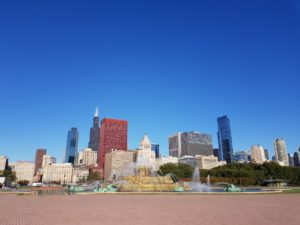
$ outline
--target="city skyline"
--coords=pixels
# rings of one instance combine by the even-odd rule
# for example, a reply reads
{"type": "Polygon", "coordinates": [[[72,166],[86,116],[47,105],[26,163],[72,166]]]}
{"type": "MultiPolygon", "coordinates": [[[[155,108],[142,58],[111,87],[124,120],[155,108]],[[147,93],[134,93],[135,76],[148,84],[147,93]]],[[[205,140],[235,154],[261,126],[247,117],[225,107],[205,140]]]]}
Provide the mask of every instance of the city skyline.
{"type": "MultiPolygon", "coordinates": [[[[76,135],[78,135],[76,143],[76,149],[79,148],[76,151],[76,154],[83,150],[84,150],[89,147],[90,141],[88,141],[85,147],[81,148],[80,149],[77,145],[81,142],[80,139],[79,134],[76,135]]],[[[99,115],[99,109],[97,105],[96,112],[93,118],[95,123],[95,118],[97,122],[101,120],[115,120],[117,119],[101,118],[99,115]]],[[[4,156],[8,157],[10,160],[10,162],[15,161],[15,162],[20,161],[34,162],[34,159],[23,159],[11,160],[11,156],[10,158],[8,154],[1,154],[4,156]]],[[[70,133],[74,130],[79,133],[79,131],[76,127],[72,127],[68,132],[67,143],[70,142],[69,137],[70,133]]],[[[282,138],[277,138],[271,143],[273,143],[273,147],[271,153],[272,156],[276,156],[275,150],[274,147],[274,141],[276,141],[282,138]]],[[[213,148],[218,147],[219,147],[218,138],[215,141],[213,137],[213,148]]],[[[169,148],[167,150],[163,152],[162,156],[168,156],[170,155],[169,148]]],[[[66,157],[65,155],[67,151],[64,148],[64,155],[62,159],[62,163],[66,162],[66,157]]],[[[138,144],[136,143],[137,144],[133,147],[128,147],[128,150],[133,150],[137,149],[138,144]]],[[[300,145],[298,145],[298,148],[294,151],[288,151],[289,154],[292,154],[300,149],[300,145]]],[[[241,149],[243,150],[250,151],[253,146],[248,147],[250,148],[245,148],[241,149]]],[[[233,153],[235,153],[242,150],[240,149],[237,149],[233,148],[233,153]]],[[[168,143],[169,142],[169,138],[173,135],[169,135],[167,139],[168,143]]],[[[227,114],[221,117],[222,118],[227,118],[227,114]]],[[[49,155],[57,157],[57,155],[53,154],[49,155]]],[[[199,132],[197,131],[188,131],[191,132],[199,132]]],[[[100,121],[99,123],[99,130],[100,128],[100,121]]],[[[181,133],[185,133],[183,132],[179,132],[179,134],[181,133]]],[[[212,134],[206,134],[210,136],[212,134]]],[[[91,131],[92,127],[91,129],[90,127],[90,133],[91,131]]],[[[218,137],[218,132],[216,136],[218,137]]],[[[220,119],[220,117],[216,118],[220,119]]],[[[285,141],[285,145],[287,145],[286,143],[285,141]]],[[[34,149],[35,155],[36,153],[34,149]]],[[[44,146],[46,150],[46,148],[44,145],[43,148],[44,146]]],[[[117,121],[119,121],[118,118],[117,121]]],[[[129,137],[126,138],[129,139],[129,137]]],[[[146,131],[145,134],[147,133],[146,131]]],[[[100,135],[99,138],[100,140],[100,135]]],[[[183,155],[186,156],[188,155],[183,155]]]]}
{"type": "Polygon", "coordinates": [[[262,1],[257,0],[246,2],[232,0],[228,1],[157,1],[75,2],[69,3],[62,0],[59,4],[49,1],[40,2],[24,1],[3,2],[0,11],[0,50],[0,101],[1,105],[0,118],[0,155],[7,155],[11,161],[22,160],[34,160],[35,150],[40,147],[46,148],[49,154],[56,156],[58,163],[62,161],[66,140],[66,133],[72,127],[76,127],[80,133],[79,150],[86,148],[89,141],[91,121],[95,107],[99,104],[101,117],[126,119],[129,123],[128,138],[129,148],[137,148],[141,134],[148,133],[154,143],[159,144],[162,155],[168,155],[168,136],[177,132],[196,131],[213,135],[213,147],[218,147],[216,118],[226,114],[231,120],[232,135],[234,151],[249,150],[252,145],[258,143],[270,150],[270,158],[274,155],[273,142],[277,137],[285,139],[289,153],[295,153],[300,143],[299,117],[300,101],[300,93],[298,89],[300,69],[299,61],[300,57],[300,8],[297,0],[280,1],[276,2],[270,0],[262,1]]]}

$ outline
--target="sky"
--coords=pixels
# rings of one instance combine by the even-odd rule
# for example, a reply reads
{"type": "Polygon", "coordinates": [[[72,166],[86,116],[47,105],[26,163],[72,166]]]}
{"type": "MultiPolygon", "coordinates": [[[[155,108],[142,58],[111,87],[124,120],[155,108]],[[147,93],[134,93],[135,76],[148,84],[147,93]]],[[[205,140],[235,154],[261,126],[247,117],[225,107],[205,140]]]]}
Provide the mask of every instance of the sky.
{"type": "Polygon", "coordinates": [[[168,155],[168,136],[177,132],[196,131],[213,135],[213,146],[218,148],[217,137],[217,117],[227,115],[231,120],[231,125],[234,150],[246,150],[255,144],[260,144],[269,150],[270,156],[274,155],[273,142],[276,138],[285,138],[289,152],[295,152],[300,144],[300,93],[299,89],[300,77],[300,0],[218,0],[178,1],[174,0],[102,1],[53,1],[17,1],[12,0],[0,2],[0,155],[7,155],[12,162],[18,160],[34,160],[36,148],[44,147],[61,162],[66,145],[67,133],[71,127],[77,127],[80,133],[79,150],[88,146],[89,132],[96,106],[100,107],[100,117],[124,119],[129,121],[128,148],[137,148],[140,140],[146,132],[152,142],[160,144],[162,155],[168,155]]]}

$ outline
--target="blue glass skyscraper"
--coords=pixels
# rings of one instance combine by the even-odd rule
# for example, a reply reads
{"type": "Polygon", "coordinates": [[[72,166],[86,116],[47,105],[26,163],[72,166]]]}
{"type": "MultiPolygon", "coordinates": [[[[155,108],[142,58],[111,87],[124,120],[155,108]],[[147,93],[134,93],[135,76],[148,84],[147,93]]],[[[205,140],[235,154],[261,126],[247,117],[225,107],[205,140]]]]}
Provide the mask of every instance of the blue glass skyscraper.
{"type": "Polygon", "coordinates": [[[67,140],[65,156],[64,163],[70,163],[74,164],[75,163],[75,159],[78,149],[79,131],[78,133],[77,128],[71,128],[68,133],[67,140]]]}
{"type": "Polygon", "coordinates": [[[156,144],[152,144],[151,146],[151,150],[155,152],[155,157],[158,158],[160,157],[160,145],[156,144]]]}
{"type": "Polygon", "coordinates": [[[228,165],[229,164],[232,163],[233,149],[232,138],[231,133],[230,120],[226,115],[217,119],[218,125],[218,133],[219,153],[219,160],[222,161],[226,161],[228,165]]]}

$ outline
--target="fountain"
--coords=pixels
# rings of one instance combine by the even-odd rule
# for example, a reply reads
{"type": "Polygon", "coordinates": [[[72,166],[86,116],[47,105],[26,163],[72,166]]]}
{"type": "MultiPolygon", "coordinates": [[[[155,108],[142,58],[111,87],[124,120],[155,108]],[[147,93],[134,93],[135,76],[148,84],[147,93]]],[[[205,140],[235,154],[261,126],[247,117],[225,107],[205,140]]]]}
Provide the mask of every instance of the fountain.
{"type": "Polygon", "coordinates": [[[178,183],[174,182],[171,175],[163,176],[155,175],[157,176],[151,176],[149,168],[145,167],[144,168],[140,167],[135,171],[137,171],[137,175],[133,176],[128,176],[124,178],[123,182],[117,183],[114,185],[119,186],[119,191],[124,192],[165,192],[184,191],[183,187],[178,183]]]}
{"type": "Polygon", "coordinates": [[[211,188],[210,187],[210,178],[208,175],[207,184],[207,185],[201,183],[200,175],[200,171],[198,166],[196,166],[194,170],[193,177],[192,176],[192,181],[187,184],[190,188],[189,187],[189,191],[194,192],[210,192],[211,188]]]}
{"type": "Polygon", "coordinates": [[[207,186],[210,187],[211,187],[211,184],[210,175],[207,175],[207,186]]]}
{"type": "MultiPolygon", "coordinates": [[[[191,182],[180,182],[174,174],[168,174],[164,176],[160,176],[156,171],[157,171],[155,159],[155,153],[151,149],[151,143],[146,133],[140,143],[140,149],[136,151],[136,162],[130,163],[126,169],[118,173],[114,171],[112,172],[110,182],[94,183],[87,187],[73,187],[70,189],[74,192],[84,192],[93,190],[97,193],[112,192],[182,192],[212,192],[210,178],[208,174],[206,184],[201,184],[200,171],[198,167],[195,168],[191,182]]],[[[227,184],[223,185],[224,189],[223,191],[229,192],[240,191],[240,188],[227,184]]]]}
{"type": "Polygon", "coordinates": [[[129,165],[127,170],[125,170],[123,174],[116,175],[117,179],[114,185],[118,187],[120,192],[175,192],[181,192],[185,190],[183,186],[177,182],[178,180],[176,177],[174,180],[174,175],[170,174],[163,176],[158,175],[156,171],[155,154],[151,149],[151,143],[146,133],[140,143],[140,149],[136,151],[137,157],[136,162],[129,165]]]}

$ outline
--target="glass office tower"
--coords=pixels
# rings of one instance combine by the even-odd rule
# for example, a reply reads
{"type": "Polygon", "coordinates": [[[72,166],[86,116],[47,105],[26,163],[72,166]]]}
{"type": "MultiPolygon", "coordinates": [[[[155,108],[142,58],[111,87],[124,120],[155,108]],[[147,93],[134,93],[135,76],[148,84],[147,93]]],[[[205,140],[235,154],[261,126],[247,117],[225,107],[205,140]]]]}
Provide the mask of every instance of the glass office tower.
{"type": "Polygon", "coordinates": [[[78,150],[78,147],[79,133],[77,130],[77,128],[71,128],[68,133],[67,140],[65,156],[64,163],[70,163],[74,164],[76,155],[78,150]]]}
{"type": "Polygon", "coordinates": [[[222,161],[226,161],[228,165],[229,164],[232,163],[233,149],[232,138],[231,133],[230,120],[226,115],[217,119],[218,125],[218,133],[219,153],[219,159],[222,161]]]}

